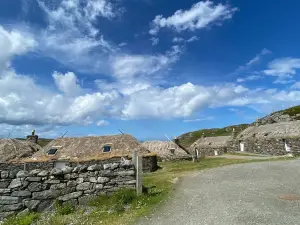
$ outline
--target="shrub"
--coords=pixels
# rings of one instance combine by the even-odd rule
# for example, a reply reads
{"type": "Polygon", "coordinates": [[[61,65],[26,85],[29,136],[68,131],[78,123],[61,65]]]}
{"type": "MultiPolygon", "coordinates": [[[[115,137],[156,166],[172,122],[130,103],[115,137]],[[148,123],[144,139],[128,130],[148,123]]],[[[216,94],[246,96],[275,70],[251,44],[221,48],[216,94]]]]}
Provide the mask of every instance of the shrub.
{"type": "Polygon", "coordinates": [[[56,201],[54,205],[55,205],[56,212],[60,215],[68,215],[74,212],[75,210],[75,206],[70,203],[66,203],[62,204],[60,202],[56,201]]]}

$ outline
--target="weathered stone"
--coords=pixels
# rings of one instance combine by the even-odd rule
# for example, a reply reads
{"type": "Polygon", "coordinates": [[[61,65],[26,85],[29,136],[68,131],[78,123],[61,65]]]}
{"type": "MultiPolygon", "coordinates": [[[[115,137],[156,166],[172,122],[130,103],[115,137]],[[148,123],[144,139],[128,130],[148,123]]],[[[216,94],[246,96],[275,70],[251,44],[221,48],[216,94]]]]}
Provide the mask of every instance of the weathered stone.
{"type": "Polygon", "coordinates": [[[44,200],[40,202],[40,205],[39,203],[36,209],[37,212],[43,212],[49,210],[51,210],[53,207],[53,200],[44,200]]]}
{"type": "Polygon", "coordinates": [[[30,212],[31,211],[27,208],[23,210],[16,215],[19,216],[25,216],[29,214],[30,212]]]}
{"type": "Polygon", "coordinates": [[[18,170],[11,170],[9,173],[9,178],[12,179],[16,178],[16,176],[18,172],[18,170]]]}
{"type": "Polygon", "coordinates": [[[21,187],[23,184],[22,180],[20,179],[22,178],[15,178],[17,179],[13,179],[8,187],[9,188],[14,188],[21,187]]]}
{"type": "Polygon", "coordinates": [[[1,171],[1,179],[5,179],[9,177],[9,171],[1,171]]]}
{"type": "Polygon", "coordinates": [[[68,174],[72,172],[73,170],[73,168],[71,167],[66,166],[66,167],[62,169],[63,174],[68,174]]]}
{"type": "Polygon", "coordinates": [[[106,177],[98,177],[97,182],[98,183],[103,183],[101,184],[106,183],[110,181],[110,179],[106,177]]]}
{"type": "Polygon", "coordinates": [[[13,211],[9,211],[11,212],[4,212],[0,213],[0,219],[3,219],[7,217],[11,216],[16,213],[13,211]]]}
{"type": "Polygon", "coordinates": [[[77,183],[75,180],[72,180],[67,182],[67,187],[76,187],[77,183]]]}
{"type": "Polygon", "coordinates": [[[58,183],[60,184],[55,184],[51,185],[50,189],[65,189],[66,187],[66,183],[58,183]]]}
{"type": "Polygon", "coordinates": [[[133,180],[129,181],[125,181],[124,184],[127,184],[131,185],[132,183],[132,185],[135,184],[136,184],[136,180],[133,180]]]}
{"type": "Polygon", "coordinates": [[[29,176],[29,172],[27,171],[22,170],[18,172],[16,176],[18,178],[24,178],[28,176],[29,176]]]}
{"type": "Polygon", "coordinates": [[[22,189],[27,188],[30,182],[25,180],[23,182],[22,189]]]}
{"type": "Polygon", "coordinates": [[[0,196],[0,204],[2,205],[6,205],[15,204],[19,203],[19,199],[18,197],[4,196],[0,196]]]}
{"type": "Polygon", "coordinates": [[[49,175],[49,171],[45,170],[40,171],[37,175],[39,177],[45,177],[49,175]]]}
{"type": "Polygon", "coordinates": [[[80,165],[78,166],[76,166],[73,170],[72,172],[75,173],[79,172],[81,167],[80,165]]]}
{"type": "Polygon", "coordinates": [[[38,200],[24,200],[24,205],[31,211],[35,211],[40,203],[42,201],[38,200]]]}
{"type": "Polygon", "coordinates": [[[77,178],[76,181],[78,184],[83,183],[84,182],[84,178],[77,178]]]}
{"type": "Polygon", "coordinates": [[[103,166],[104,170],[106,170],[110,169],[112,164],[110,163],[108,164],[104,164],[103,166]]]}
{"type": "Polygon", "coordinates": [[[133,170],[126,170],[124,171],[118,171],[113,173],[117,176],[134,176],[135,175],[135,171],[133,170]]]}
{"type": "Polygon", "coordinates": [[[71,179],[77,179],[79,176],[79,174],[75,173],[69,173],[71,174],[66,174],[64,175],[64,179],[70,180],[71,179]]]}
{"type": "Polygon", "coordinates": [[[103,171],[99,171],[98,174],[100,176],[107,177],[111,177],[115,176],[113,172],[110,170],[101,170],[103,171]]]}
{"type": "Polygon", "coordinates": [[[96,177],[89,177],[89,181],[93,183],[96,183],[97,181],[96,177]]]}
{"type": "Polygon", "coordinates": [[[6,194],[11,192],[11,189],[0,189],[0,194],[6,194]]]}
{"type": "Polygon", "coordinates": [[[9,181],[0,181],[0,188],[7,188],[10,183],[9,181]]]}
{"type": "Polygon", "coordinates": [[[44,183],[32,182],[34,183],[30,183],[28,187],[28,190],[32,192],[36,192],[41,191],[47,189],[48,189],[49,185],[50,184],[44,184],[46,183],[42,184],[44,183]]]}
{"type": "Polygon", "coordinates": [[[127,168],[132,168],[133,166],[133,164],[131,160],[124,160],[120,163],[120,167],[127,168]]]}
{"type": "Polygon", "coordinates": [[[30,170],[29,175],[34,176],[36,176],[43,170],[39,169],[35,169],[31,171],[30,170]]]}
{"type": "Polygon", "coordinates": [[[63,171],[62,170],[58,168],[55,168],[51,170],[50,174],[56,176],[58,176],[63,175],[63,171]]]}
{"type": "Polygon", "coordinates": [[[102,190],[104,186],[102,185],[104,184],[96,184],[95,189],[98,190],[102,190]]]}
{"type": "Polygon", "coordinates": [[[95,192],[97,190],[94,189],[90,189],[92,190],[86,190],[85,189],[84,194],[90,194],[95,192]]]}
{"type": "Polygon", "coordinates": [[[83,192],[81,191],[77,191],[79,192],[75,192],[68,194],[67,194],[58,198],[58,200],[65,201],[67,201],[71,199],[77,198],[81,196],[82,196],[83,192]]]}
{"type": "Polygon", "coordinates": [[[24,191],[16,191],[12,192],[12,195],[10,196],[19,197],[30,197],[31,196],[31,192],[26,190],[22,190],[24,191]]]}
{"type": "Polygon", "coordinates": [[[0,212],[6,212],[15,211],[19,210],[23,208],[23,204],[19,204],[21,203],[17,204],[5,205],[1,205],[0,208],[0,212]]]}
{"type": "Polygon", "coordinates": [[[40,177],[28,177],[24,180],[31,182],[39,182],[43,179],[40,177]]]}
{"type": "Polygon", "coordinates": [[[89,182],[83,182],[85,183],[81,183],[77,185],[76,189],[77,191],[81,191],[88,190],[90,187],[91,183],[89,182]]]}
{"type": "Polygon", "coordinates": [[[88,167],[87,165],[83,165],[80,167],[78,172],[83,173],[81,172],[86,172],[88,167]]]}
{"type": "Polygon", "coordinates": [[[54,199],[58,197],[61,193],[61,191],[59,190],[44,190],[46,191],[36,192],[32,193],[32,199],[39,200],[54,199]]]}
{"type": "Polygon", "coordinates": [[[117,169],[120,165],[120,163],[112,163],[111,166],[112,171],[113,170],[117,169]]]}
{"type": "Polygon", "coordinates": [[[47,180],[43,183],[50,184],[59,184],[60,182],[60,180],[47,180]]]}
{"type": "Polygon", "coordinates": [[[89,171],[101,170],[102,169],[102,165],[100,164],[94,164],[96,165],[92,165],[87,168],[88,172],[89,171]]]}
{"type": "Polygon", "coordinates": [[[80,173],[79,176],[79,178],[87,178],[88,177],[88,173],[80,173]]]}

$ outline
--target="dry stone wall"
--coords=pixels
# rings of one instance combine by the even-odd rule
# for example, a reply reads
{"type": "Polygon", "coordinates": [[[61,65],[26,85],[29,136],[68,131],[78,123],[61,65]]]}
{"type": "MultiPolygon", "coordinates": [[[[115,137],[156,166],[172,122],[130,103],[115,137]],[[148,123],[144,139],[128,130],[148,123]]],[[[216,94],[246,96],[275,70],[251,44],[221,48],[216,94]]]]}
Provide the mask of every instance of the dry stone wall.
{"type": "Polygon", "coordinates": [[[135,188],[136,183],[135,176],[135,170],[133,164],[128,160],[105,164],[85,164],[72,167],[68,166],[62,169],[55,168],[47,169],[20,170],[17,166],[13,168],[0,170],[0,218],[4,218],[10,215],[24,210],[35,211],[42,211],[49,207],[56,200],[63,204],[67,203],[76,204],[85,204],[90,197],[95,195],[113,192],[121,188],[135,188]]]}
{"type": "Polygon", "coordinates": [[[241,140],[235,140],[228,144],[228,151],[232,152],[236,151],[240,151],[240,142],[244,142],[244,151],[246,152],[262,154],[273,155],[285,155],[289,153],[285,149],[285,141],[287,142],[291,149],[291,153],[296,156],[300,155],[300,139],[298,138],[284,138],[286,139],[278,138],[266,138],[262,139],[254,138],[247,138],[249,139],[241,140]]]}

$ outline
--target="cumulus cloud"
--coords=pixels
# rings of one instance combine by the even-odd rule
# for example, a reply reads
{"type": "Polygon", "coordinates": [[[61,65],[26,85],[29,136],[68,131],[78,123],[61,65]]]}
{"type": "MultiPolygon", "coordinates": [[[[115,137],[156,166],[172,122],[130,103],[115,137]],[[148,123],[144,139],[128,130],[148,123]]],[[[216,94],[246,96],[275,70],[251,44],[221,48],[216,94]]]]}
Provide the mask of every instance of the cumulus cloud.
{"type": "Polygon", "coordinates": [[[159,41],[159,38],[154,37],[150,38],[150,39],[152,43],[152,46],[154,46],[158,45],[159,41]]]}
{"type": "Polygon", "coordinates": [[[263,77],[262,75],[258,75],[254,74],[255,75],[250,75],[246,77],[242,78],[238,78],[237,81],[239,83],[248,81],[252,81],[262,79],[263,77]]]}
{"type": "Polygon", "coordinates": [[[197,122],[210,120],[214,120],[216,118],[213,116],[207,116],[209,117],[202,118],[192,119],[187,119],[182,121],[188,123],[193,122],[197,122]]]}
{"type": "Polygon", "coordinates": [[[101,120],[97,121],[96,125],[99,126],[105,126],[109,125],[109,122],[104,120],[101,120]]]}
{"type": "Polygon", "coordinates": [[[296,70],[299,69],[300,69],[300,59],[298,58],[292,58],[288,57],[286,58],[282,58],[276,59],[268,64],[268,69],[263,72],[267,75],[282,77],[290,77],[296,74],[296,70]]]}
{"type": "Polygon", "coordinates": [[[179,46],[173,46],[172,49],[165,54],[151,55],[119,55],[114,58],[112,62],[112,66],[114,75],[119,78],[129,77],[133,77],[141,75],[150,75],[157,72],[167,68],[171,64],[178,60],[182,50],[179,46]]]}
{"type": "Polygon", "coordinates": [[[54,72],[52,76],[53,76],[55,83],[59,90],[65,93],[66,95],[71,96],[75,96],[81,93],[83,91],[78,83],[78,80],[76,76],[73,72],[68,72],[65,74],[60,73],[58,72],[54,72]]]}
{"type": "Polygon", "coordinates": [[[237,8],[233,8],[228,5],[219,4],[215,4],[211,1],[201,1],[193,5],[190,9],[184,10],[181,9],[177,11],[171,16],[166,18],[161,15],[157,15],[152,22],[151,27],[150,34],[154,35],[158,33],[160,29],[165,28],[172,28],[176,31],[179,32],[187,30],[193,31],[195,30],[202,29],[213,24],[221,24],[222,21],[226,20],[231,19],[233,15],[237,10],[237,8]]]}

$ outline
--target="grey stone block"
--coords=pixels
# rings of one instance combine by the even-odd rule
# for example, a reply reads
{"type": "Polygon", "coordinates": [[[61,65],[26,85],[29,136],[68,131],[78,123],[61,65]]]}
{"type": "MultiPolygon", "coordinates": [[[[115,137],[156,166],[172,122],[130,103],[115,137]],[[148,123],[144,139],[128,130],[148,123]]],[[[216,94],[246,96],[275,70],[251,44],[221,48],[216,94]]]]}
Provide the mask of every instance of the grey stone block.
{"type": "Polygon", "coordinates": [[[97,182],[98,183],[102,183],[100,184],[106,183],[110,181],[110,179],[106,177],[98,177],[97,182]]]}
{"type": "Polygon", "coordinates": [[[18,178],[24,178],[28,176],[29,176],[29,172],[27,171],[22,170],[20,171],[16,174],[17,179],[18,178]]]}
{"type": "Polygon", "coordinates": [[[43,170],[39,169],[35,169],[31,171],[30,170],[29,175],[34,176],[36,176],[43,170]]]}
{"type": "Polygon", "coordinates": [[[7,188],[9,186],[10,182],[11,181],[0,181],[0,188],[7,188]]]}
{"type": "Polygon", "coordinates": [[[22,180],[20,179],[22,178],[15,178],[17,179],[13,179],[8,187],[9,188],[14,188],[21,187],[23,184],[22,180]]]}
{"type": "Polygon", "coordinates": [[[113,173],[117,176],[134,176],[135,175],[135,171],[133,170],[127,170],[125,171],[118,171],[113,173]]]}
{"type": "Polygon", "coordinates": [[[4,196],[0,196],[0,205],[7,205],[20,203],[19,202],[20,199],[18,197],[4,196]]]}
{"type": "Polygon", "coordinates": [[[24,200],[24,204],[30,211],[34,211],[36,210],[38,206],[41,202],[40,200],[24,200]]]}
{"type": "Polygon", "coordinates": [[[89,182],[83,182],[85,183],[78,184],[76,188],[77,191],[82,191],[90,189],[91,183],[89,182]]]}
{"type": "Polygon", "coordinates": [[[22,190],[24,191],[14,191],[11,196],[16,197],[30,197],[31,196],[31,192],[26,190],[22,190]]]}
{"type": "Polygon", "coordinates": [[[7,194],[11,192],[11,189],[0,189],[0,194],[7,194]]]}
{"type": "Polygon", "coordinates": [[[92,165],[87,168],[88,172],[89,171],[101,170],[103,168],[101,164],[94,164],[96,165],[92,165]]]}
{"type": "Polygon", "coordinates": [[[9,171],[1,171],[1,179],[5,179],[9,177],[9,171]]]}
{"type": "Polygon", "coordinates": [[[37,176],[41,177],[45,177],[49,175],[49,171],[45,170],[40,171],[37,175],[37,176]]]}
{"type": "Polygon", "coordinates": [[[43,179],[40,177],[28,177],[24,180],[31,182],[39,182],[43,179]]]}
{"type": "Polygon", "coordinates": [[[61,195],[61,191],[59,190],[44,190],[46,191],[36,192],[32,193],[32,199],[39,200],[55,199],[56,198],[60,196],[61,195]]]}
{"type": "Polygon", "coordinates": [[[68,194],[67,194],[58,198],[58,200],[63,201],[67,201],[71,199],[77,198],[81,196],[82,196],[83,192],[81,191],[77,191],[79,192],[75,192],[68,194]]]}
{"type": "Polygon", "coordinates": [[[63,171],[61,169],[55,168],[51,170],[50,175],[56,176],[60,176],[63,175],[63,171]]]}
{"type": "Polygon", "coordinates": [[[1,205],[0,208],[0,212],[7,212],[21,210],[23,208],[23,204],[19,203],[17,204],[5,205],[1,205]]]}
{"type": "Polygon", "coordinates": [[[61,181],[59,180],[47,180],[45,181],[44,182],[44,183],[49,184],[60,184],[61,181]]]}
{"type": "Polygon", "coordinates": [[[66,183],[61,183],[59,184],[55,184],[51,185],[50,189],[65,189],[66,187],[66,183]]]}

